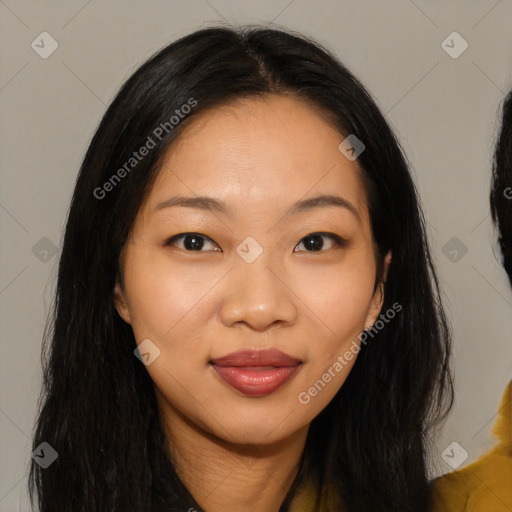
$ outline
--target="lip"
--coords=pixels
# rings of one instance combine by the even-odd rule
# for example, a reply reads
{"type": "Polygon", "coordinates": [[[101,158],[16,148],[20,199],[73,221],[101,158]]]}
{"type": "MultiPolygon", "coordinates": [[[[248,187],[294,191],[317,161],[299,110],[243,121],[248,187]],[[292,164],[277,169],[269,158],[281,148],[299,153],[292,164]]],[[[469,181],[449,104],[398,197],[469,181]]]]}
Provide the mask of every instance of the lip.
{"type": "Polygon", "coordinates": [[[210,364],[218,376],[229,385],[246,396],[257,397],[267,396],[277,390],[292,378],[301,366],[302,361],[276,349],[266,349],[257,351],[249,350],[232,353],[219,358],[211,359],[210,364]]]}
{"type": "Polygon", "coordinates": [[[231,353],[219,358],[212,359],[211,362],[219,366],[227,367],[256,366],[295,366],[302,362],[298,359],[293,357],[279,350],[271,348],[272,349],[250,350],[239,351],[231,353]]]}

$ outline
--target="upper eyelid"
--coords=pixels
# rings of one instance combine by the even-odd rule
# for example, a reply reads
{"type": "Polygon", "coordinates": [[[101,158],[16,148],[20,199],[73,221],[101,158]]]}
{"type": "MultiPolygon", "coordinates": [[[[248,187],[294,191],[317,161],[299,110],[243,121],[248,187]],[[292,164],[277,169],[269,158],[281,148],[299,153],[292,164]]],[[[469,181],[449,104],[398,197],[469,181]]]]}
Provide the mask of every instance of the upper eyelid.
{"type": "Polygon", "coordinates": [[[195,236],[203,238],[212,242],[215,243],[211,238],[206,235],[194,232],[183,232],[185,233],[181,233],[174,235],[166,240],[166,244],[171,242],[177,239],[180,239],[186,236],[195,236]]]}
{"type": "MultiPolygon", "coordinates": [[[[218,247],[220,248],[219,244],[216,243],[216,242],[206,235],[194,232],[183,232],[185,233],[181,233],[174,235],[166,240],[163,245],[164,245],[164,247],[170,246],[174,241],[182,239],[186,236],[196,236],[204,239],[214,244],[218,247]]],[[[206,252],[204,251],[185,251],[188,252],[206,252]]]]}
{"type": "MultiPolygon", "coordinates": [[[[317,235],[324,236],[331,239],[337,244],[341,246],[345,244],[348,241],[342,237],[333,233],[323,232],[311,232],[303,237],[298,243],[297,245],[299,245],[303,240],[309,236],[313,235],[317,235]]],[[[314,251],[306,251],[309,252],[316,252],[314,251]]],[[[322,252],[324,251],[320,251],[318,252],[322,252]]]]}

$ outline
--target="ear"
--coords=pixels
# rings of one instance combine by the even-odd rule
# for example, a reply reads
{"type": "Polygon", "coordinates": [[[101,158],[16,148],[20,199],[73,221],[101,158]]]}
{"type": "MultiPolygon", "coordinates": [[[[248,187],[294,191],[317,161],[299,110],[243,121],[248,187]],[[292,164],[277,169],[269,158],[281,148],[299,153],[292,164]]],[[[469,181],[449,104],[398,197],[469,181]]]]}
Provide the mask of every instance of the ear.
{"type": "Polygon", "coordinates": [[[388,251],[385,257],[384,262],[383,275],[382,279],[376,289],[372,298],[370,306],[365,323],[364,330],[369,330],[375,323],[379,317],[384,300],[384,284],[387,278],[388,271],[390,263],[392,258],[391,251],[388,251]]]}
{"type": "Polygon", "coordinates": [[[129,311],[127,304],[126,298],[118,279],[117,278],[113,293],[113,297],[114,305],[118,313],[121,317],[126,323],[131,324],[131,321],[129,311]]]}

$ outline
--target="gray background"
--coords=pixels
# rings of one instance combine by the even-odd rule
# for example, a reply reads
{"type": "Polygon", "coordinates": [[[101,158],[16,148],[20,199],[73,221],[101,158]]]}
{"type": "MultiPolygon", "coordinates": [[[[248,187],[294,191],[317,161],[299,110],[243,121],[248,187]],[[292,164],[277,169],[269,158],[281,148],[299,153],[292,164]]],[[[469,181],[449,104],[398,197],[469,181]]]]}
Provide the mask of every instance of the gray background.
{"type": "MultiPolygon", "coordinates": [[[[273,22],[276,27],[295,29],[318,40],[336,53],[349,69],[367,86],[399,136],[408,157],[426,215],[433,253],[441,281],[443,297],[453,329],[455,348],[456,405],[436,441],[432,472],[439,475],[452,469],[440,455],[454,440],[470,454],[461,467],[495,444],[490,434],[502,392],[512,375],[512,293],[496,257],[498,253],[488,211],[490,165],[499,109],[506,91],[512,87],[512,0],[436,1],[417,0],[351,1],[262,0],[258,2],[227,0],[156,1],[46,1],[0,0],[1,47],[0,110],[0,160],[2,168],[0,203],[1,241],[0,311],[2,321],[0,408],[0,512],[29,510],[25,489],[36,403],[41,381],[40,342],[53,290],[65,219],[79,165],[96,127],[118,88],[145,59],[172,40],[218,21],[236,24],[273,22]],[[58,49],[45,60],[30,47],[42,32],[48,32],[58,43],[58,49]],[[470,46],[457,58],[452,58],[440,44],[456,30],[470,46]]],[[[461,50],[460,42],[448,40],[452,52],[461,50]]],[[[463,453],[456,447],[456,460],[463,453]]]]}

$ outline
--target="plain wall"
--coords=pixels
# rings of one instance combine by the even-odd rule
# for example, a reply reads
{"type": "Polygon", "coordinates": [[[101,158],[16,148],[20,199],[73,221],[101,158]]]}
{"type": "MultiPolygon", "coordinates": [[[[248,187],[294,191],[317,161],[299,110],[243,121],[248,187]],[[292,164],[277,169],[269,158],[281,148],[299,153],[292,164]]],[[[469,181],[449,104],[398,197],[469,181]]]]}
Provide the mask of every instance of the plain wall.
{"type": "MultiPolygon", "coordinates": [[[[431,245],[454,338],[455,405],[436,442],[432,471],[437,475],[452,469],[440,455],[454,440],[468,452],[467,465],[495,443],[490,433],[503,390],[512,375],[512,292],[497,260],[496,237],[491,225],[488,200],[492,153],[502,99],[512,86],[512,2],[508,0],[440,1],[349,1],[263,0],[258,2],[229,0],[153,1],[118,0],[64,1],[7,0],[0,2],[0,161],[2,172],[0,200],[1,242],[0,310],[2,326],[0,400],[0,512],[28,510],[26,484],[36,406],[41,380],[40,354],[41,338],[54,286],[65,220],[79,166],[92,136],[104,112],[120,86],[139,65],[159,48],[186,34],[219,21],[237,24],[274,22],[274,26],[296,30],[314,38],[332,50],[368,88],[396,132],[409,159],[427,219],[431,245]],[[58,42],[58,49],[45,60],[30,47],[42,32],[47,32],[58,42]],[[470,46],[457,58],[451,57],[441,44],[455,30],[470,46]]],[[[453,52],[461,48],[460,41],[448,39],[453,52]]]]}

